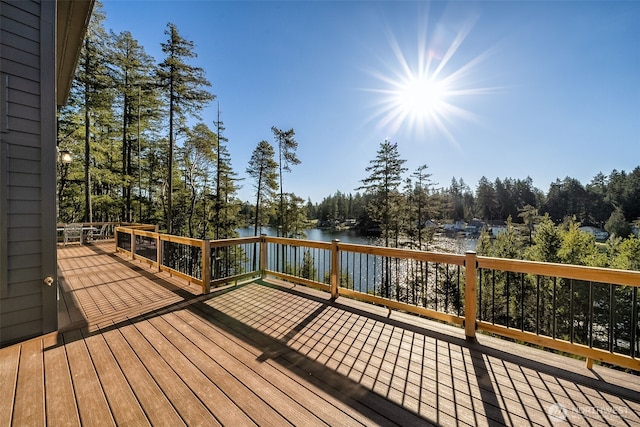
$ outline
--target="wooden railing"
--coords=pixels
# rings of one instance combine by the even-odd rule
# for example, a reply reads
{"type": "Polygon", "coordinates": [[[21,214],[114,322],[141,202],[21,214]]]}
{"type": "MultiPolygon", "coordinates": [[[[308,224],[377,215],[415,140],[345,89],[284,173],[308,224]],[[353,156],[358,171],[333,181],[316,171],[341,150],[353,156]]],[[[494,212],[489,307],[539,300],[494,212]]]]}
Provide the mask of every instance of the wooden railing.
{"type": "Polygon", "coordinates": [[[331,242],[321,242],[265,236],[211,241],[160,234],[153,226],[116,227],[116,250],[202,286],[203,293],[209,292],[211,287],[250,278],[270,276],[330,292],[333,299],[345,296],[404,311],[462,326],[468,339],[475,340],[477,330],[584,357],[588,367],[596,360],[640,371],[640,303],[638,296],[640,285],[640,272],[483,257],[471,252],[460,255],[331,242]]]}

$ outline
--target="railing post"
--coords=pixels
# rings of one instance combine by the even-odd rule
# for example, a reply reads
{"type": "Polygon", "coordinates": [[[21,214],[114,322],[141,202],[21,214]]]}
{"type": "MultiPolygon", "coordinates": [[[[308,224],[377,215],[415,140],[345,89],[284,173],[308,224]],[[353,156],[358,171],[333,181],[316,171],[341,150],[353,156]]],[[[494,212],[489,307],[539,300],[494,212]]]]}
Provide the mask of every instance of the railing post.
{"type": "Polygon", "coordinates": [[[157,246],[156,248],[157,252],[156,256],[157,262],[157,271],[160,272],[162,271],[161,266],[162,266],[163,258],[163,245],[160,233],[157,233],[157,246]]]}
{"type": "Polygon", "coordinates": [[[477,272],[477,256],[475,251],[467,251],[465,254],[465,336],[468,341],[475,341],[475,340],[477,305],[476,288],[477,272]]]}
{"type": "Polygon", "coordinates": [[[266,274],[265,272],[267,268],[267,251],[266,234],[261,234],[260,245],[259,267],[260,271],[261,278],[264,278],[266,274]]]}
{"type": "Polygon", "coordinates": [[[338,298],[339,294],[339,287],[338,289],[339,281],[340,264],[339,253],[339,240],[335,238],[332,242],[331,256],[330,273],[330,286],[331,298],[334,300],[338,298]]]}
{"type": "Polygon", "coordinates": [[[131,251],[131,259],[133,260],[135,256],[135,230],[133,229],[131,229],[131,251]]]}
{"type": "Polygon", "coordinates": [[[202,242],[202,273],[203,289],[203,293],[209,293],[211,286],[211,251],[210,240],[204,239],[202,242]]]}

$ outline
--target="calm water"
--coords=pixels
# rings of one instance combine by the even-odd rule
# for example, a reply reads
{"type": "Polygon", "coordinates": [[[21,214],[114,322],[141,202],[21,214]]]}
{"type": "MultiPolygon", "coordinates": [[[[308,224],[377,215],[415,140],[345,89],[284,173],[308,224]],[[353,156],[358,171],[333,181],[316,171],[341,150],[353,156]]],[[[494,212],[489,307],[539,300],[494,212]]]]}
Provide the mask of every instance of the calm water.
{"type": "MultiPolygon", "coordinates": [[[[354,230],[348,230],[338,231],[313,228],[306,230],[306,240],[320,241],[329,242],[336,239],[346,243],[380,246],[382,245],[382,239],[377,237],[363,236],[358,233],[354,230]]],[[[443,236],[436,236],[433,242],[429,247],[429,251],[464,254],[468,250],[475,250],[477,240],[473,239],[454,238],[443,236]]],[[[239,237],[246,237],[253,236],[254,231],[253,227],[238,228],[239,237]]],[[[271,236],[276,236],[276,229],[271,227],[262,227],[262,233],[271,236]]]]}

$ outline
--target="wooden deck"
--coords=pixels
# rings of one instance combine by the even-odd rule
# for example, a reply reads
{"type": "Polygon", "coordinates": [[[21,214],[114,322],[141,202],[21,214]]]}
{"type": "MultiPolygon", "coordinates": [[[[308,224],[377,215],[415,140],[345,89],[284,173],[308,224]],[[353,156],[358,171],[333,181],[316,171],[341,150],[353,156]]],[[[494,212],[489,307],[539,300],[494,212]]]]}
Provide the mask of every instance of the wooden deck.
{"type": "Polygon", "coordinates": [[[477,344],[467,344],[462,330],[394,312],[389,319],[386,309],[342,298],[332,303],[326,294],[276,281],[257,281],[199,295],[200,288],[113,254],[113,242],[59,248],[59,267],[63,278],[59,306],[60,332],[0,349],[0,426],[69,425],[300,425],[304,426],[395,425],[487,425],[640,425],[640,377],[601,367],[588,371],[582,362],[481,335],[477,344]]]}

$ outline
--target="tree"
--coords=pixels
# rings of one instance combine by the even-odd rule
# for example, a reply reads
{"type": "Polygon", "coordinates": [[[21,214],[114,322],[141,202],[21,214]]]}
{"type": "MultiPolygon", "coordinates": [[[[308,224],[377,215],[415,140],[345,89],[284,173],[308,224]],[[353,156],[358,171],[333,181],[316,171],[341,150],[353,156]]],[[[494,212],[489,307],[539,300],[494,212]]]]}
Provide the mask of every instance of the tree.
{"type": "Polygon", "coordinates": [[[397,212],[400,196],[399,187],[402,182],[402,174],[408,170],[403,166],[406,160],[400,158],[397,143],[393,144],[386,139],[380,146],[376,157],[365,170],[371,174],[361,181],[363,185],[357,189],[363,189],[367,194],[372,196],[367,208],[372,219],[380,225],[385,242],[385,247],[390,245],[391,230],[395,229],[393,218],[397,212]]]}
{"type": "Polygon", "coordinates": [[[600,172],[592,180],[585,188],[587,193],[589,207],[588,220],[592,223],[602,227],[613,211],[613,206],[606,200],[607,196],[607,192],[608,180],[606,176],[600,172]]]}
{"type": "MultiPolygon", "coordinates": [[[[372,197],[367,207],[370,216],[381,228],[384,240],[385,246],[389,247],[391,234],[395,231],[396,245],[397,247],[397,231],[399,227],[399,214],[401,199],[399,188],[402,182],[402,175],[407,169],[402,165],[407,161],[400,158],[397,144],[392,144],[389,140],[385,140],[380,146],[376,157],[365,170],[371,174],[361,181],[363,185],[359,188],[372,197]]],[[[390,297],[390,259],[385,257],[384,264],[383,282],[381,291],[382,297],[390,297]]]]}
{"type": "Polygon", "coordinates": [[[305,238],[306,236],[305,232],[307,221],[306,223],[307,215],[304,200],[292,193],[285,193],[284,196],[283,212],[284,222],[287,226],[283,232],[283,237],[294,238],[305,238]]]}
{"type": "Polygon", "coordinates": [[[563,181],[558,180],[551,184],[543,210],[543,212],[549,213],[550,216],[556,223],[564,219],[562,218],[575,216],[580,223],[587,219],[587,195],[586,191],[580,182],[573,178],[566,177],[563,181]]]}
{"type": "Polygon", "coordinates": [[[449,210],[449,218],[456,220],[472,219],[473,215],[474,199],[469,187],[461,177],[458,181],[455,177],[453,177],[450,186],[447,191],[449,200],[448,204],[449,210]]]}
{"type": "Polygon", "coordinates": [[[264,213],[263,208],[265,203],[271,200],[274,196],[278,188],[277,175],[278,164],[274,159],[274,149],[268,142],[263,140],[258,143],[251,156],[246,172],[254,181],[254,186],[256,193],[255,213],[254,222],[254,234],[256,237],[263,221],[264,213]]]}
{"type": "Polygon", "coordinates": [[[640,271],[640,239],[632,235],[629,238],[622,240],[618,246],[615,255],[611,261],[610,266],[611,268],[640,271]]]}
{"type": "Polygon", "coordinates": [[[560,262],[566,264],[594,266],[603,267],[606,262],[602,257],[597,248],[594,236],[579,229],[580,223],[573,218],[568,218],[562,226],[562,241],[558,251],[558,257],[560,262]]]}
{"type": "Polygon", "coordinates": [[[122,208],[122,218],[126,221],[132,221],[133,214],[132,203],[132,191],[134,180],[132,156],[136,142],[138,153],[138,187],[141,187],[141,169],[140,160],[142,148],[140,138],[142,121],[156,118],[160,105],[155,91],[151,90],[152,84],[152,73],[154,69],[153,58],[149,56],[128,31],[116,35],[112,34],[114,41],[113,67],[115,75],[115,83],[121,104],[122,152],[122,194],[124,201],[122,208]]]}
{"type": "Polygon", "coordinates": [[[220,218],[222,207],[222,196],[221,191],[222,171],[220,153],[225,147],[221,145],[221,141],[229,141],[222,134],[225,129],[223,123],[220,119],[220,109],[218,103],[217,116],[217,121],[214,123],[217,130],[217,142],[216,146],[217,156],[216,179],[216,187],[214,207],[214,226],[215,231],[214,238],[219,240],[220,230],[220,218]]]}
{"type": "Polygon", "coordinates": [[[624,238],[628,237],[631,233],[631,226],[627,221],[624,213],[621,208],[617,207],[611,214],[604,227],[611,235],[620,237],[624,238]]]}
{"type": "Polygon", "coordinates": [[[309,249],[305,249],[303,256],[303,259],[300,271],[300,277],[311,280],[317,280],[316,275],[317,277],[317,270],[315,266],[315,260],[309,249]]]}
{"type": "Polygon", "coordinates": [[[415,186],[413,190],[414,194],[413,200],[416,206],[418,247],[421,251],[423,244],[423,231],[426,221],[430,219],[429,212],[427,208],[427,202],[429,194],[429,188],[433,184],[430,178],[431,174],[426,172],[428,166],[424,164],[415,169],[412,175],[415,181],[415,186]]]}
{"type": "Polygon", "coordinates": [[[484,175],[479,181],[478,185],[476,188],[475,211],[476,215],[485,220],[491,220],[495,219],[497,212],[497,202],[495,190],[493,185],[484,175]]]}
{"type": "MultiPolygon", "coordinates": [[[[189,237],[195,237],[194,215],[196,211],[196,204],[200,195],[202,194],[206,186],[207,179],[210,174],[212,165],[216,158],[213,148],[216,144],[216,135],[203,123],[199,123],[191,130],[187,131],[187,138],[181,151],[185,174],[185,184],[189,190],[189,204],[187,208],[187,229],[189,237]]],[[[202,221],[206,222],[206,218],[202,221]]]]}
{"type": "Polygon", "coordinates": [[[288,225],[285,221],[285,206],[283,180],[283,171],[291,172],[290,166],[300,164],[300,161],[297,157],[295,152],[299,144],[295,141],[295,131],[291,129],[284,131],[273,126],[271,129],[274,135],[274,138],[278,148],[279,185],[280,191],[278,219],[279,217],[279,234],[286,237],[288,225]]]}
{"type": "Polygon", "coordinates": [[[83,220],[92,222],[91,187],[91,146],[92,136],[95,132],[95,125],[92,121],[98,122],[103,115],[110,116],[109,107],[113,102],[112,76],[108,67],[110,52],[109,38],[103,26],[105,16],[99,4],[92,15],[81,50],[75,77],[76,85],[72,95],[72,103],[80,103],[84,114],[84,209],[83,220]]]}
{"type": "Polygon", "coordinates": [[[168,172],[167,189],[167,207],[166,220],[168,232],[172,233],[173,225],[172,217],[173,165],[173,156],[176,124],[178,128],[184,126],[187,114],[192,114],[199,119],[198,113],[204,108],[205,104],[213,100],[215,96],[203,88],[211,86],[210,82],[205,78],[203,69],[186,63],[185,59],[198,57],[194,51],[194,44],[180,36],[177,28],[173,23],[168,23],[165,33],[168,37],[167,41],[161,44],[162,50],[166,56],[163,62],[159,64],[158,75],[160,87],[165,91],[165,95],[168,101],[168,107],[169,133],[167,163],[168,172]]]}
{"type": "Polygon", "coordinates": [[[533,242],[533,233],[535,225],[539,218],[538,210],[534,207],[530,205],[527,205],[520,209],[518,216],[523,219],[524,224],[528,231],[529,237],[529,244],[531,245],[533,242]]]}

